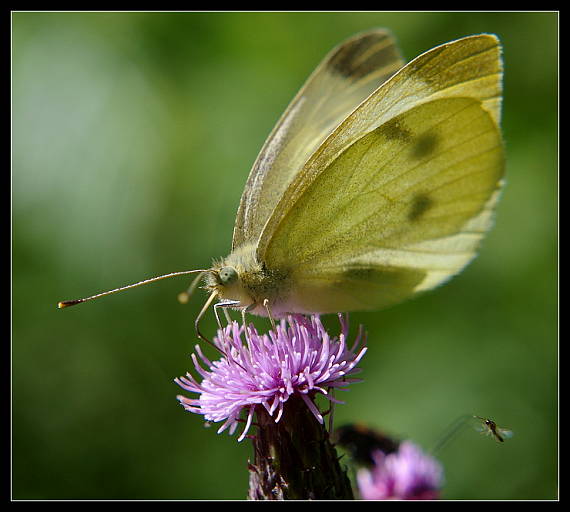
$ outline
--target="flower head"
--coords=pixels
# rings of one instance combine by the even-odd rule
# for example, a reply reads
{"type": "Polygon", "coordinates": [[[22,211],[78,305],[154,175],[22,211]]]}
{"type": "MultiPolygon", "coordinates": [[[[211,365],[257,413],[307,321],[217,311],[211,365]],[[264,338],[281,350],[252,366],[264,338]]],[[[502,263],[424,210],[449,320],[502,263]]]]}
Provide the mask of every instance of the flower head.
{"type": "Polygon", "coordinates": [[[424,500],[437,499],[443,480],[443,470],[438,461],[423,452],[420,448],[410,441],[404,441],[399,446],[398,451],[388,454],[377,449],[372,455],[375,465],[370,469],[360,469],[357,475],[357,480],[361,496],[364,500],[424,500]]]}
{"type": "Polygon", "coordinates": [[[256,407],[264,407],[277,423],[282,416],[285,402],[294,394],[301,396],[318,421],[322,423],[323,418],[314,402],[314,397],[318,392],[333,402],[337,402],[328,391],[332,388],[344,388],[356,380],[347,377],[360,371],[356,366],[367,349],[359,346],[362,339],[361,331],[350,349],[346,344],[348,329],[346,318],[340,315],[341,331],[338,337],[332,337],[327,333],[318,316],[291,315],[267,334],[259,334],[253,326],[248,326],[246,335],[244,327],[235,322],[220,330],[214,342],[225,355],[219,360],[210,362],[196,345],[197,355],[191,354],[195,369],[203,377],[200,383],[189,373],[174,381],[184,389],[200,396],[193,398],[182,396],[177,397],[186,410],[203,415],[206,420],[214,422],[224,421],[218,432],[229,428],[230,434],[234,433],[240,421],[242,410],[247,412],[246,425],[238,440],[243,440],[250,426],[256,407]]]}

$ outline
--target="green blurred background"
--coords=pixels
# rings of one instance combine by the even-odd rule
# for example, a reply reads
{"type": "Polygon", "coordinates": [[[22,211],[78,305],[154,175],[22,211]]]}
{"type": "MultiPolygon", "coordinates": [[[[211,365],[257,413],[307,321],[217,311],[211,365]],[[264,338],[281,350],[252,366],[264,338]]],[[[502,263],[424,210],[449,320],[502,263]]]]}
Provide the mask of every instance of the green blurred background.
{"type": "MultiPolygon", "coordinates": [[[[386,311],[351,315],[351,325],[366,324],[370,349],[362,364],[364,381],[339,397],[348,402],[336,408],[336,424],[360,421],[431,448],[455,418],[469,412],[491,417],[515,432],[514,438],[502,446],[467,428],[438,454],[446,469],[446,499],[555,499],[558,473],[557,213],[558,13],[16,13],[12,15],[13,168],[12,173],[12,491],[14,499],[241,499],[246,496],[251,445],[204,427],[201,417],[184,412],[174,398],[180,391],[172,379],[190,370],[194,340],[193,323],[203,296],[182,307],[175,299],[188,280],[172,279],[63,311],[55,309],[58,300],[76,298],[166,272],[203,267],[229,251],[235,213],[249,169],[277,118],[327,50],[353,33],[373,27],[388,27],[395,33],[407,60],[445,41],[482,32],[496,33],[504,43],[505,78],[504,115],[508,185],[498,210],[496,226],[485,241],[481,254],[465,272],[438,290],[386,311]]],[[[213,334],[214,322],[209,314],[203,329],[213,334]]]]}

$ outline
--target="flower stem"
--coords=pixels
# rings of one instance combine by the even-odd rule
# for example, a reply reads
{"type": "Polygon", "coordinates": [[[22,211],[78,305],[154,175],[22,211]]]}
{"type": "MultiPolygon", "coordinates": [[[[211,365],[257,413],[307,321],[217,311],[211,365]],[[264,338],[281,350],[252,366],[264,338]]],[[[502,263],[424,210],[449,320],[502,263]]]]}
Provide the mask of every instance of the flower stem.
{"type": "Polygon", "coordinates": [[[260,406],[257,411],[257,433],[253,436],[254,456],[254,464],[249,463],[250,473],[249,500],[300,500],[313,499],[336,500],[350,500],[354,498],[350,482],[345,471],[341,468],[335,448],[329,440],[329,435],[324,425],[319,422],[300,397],[296,396],[288,400],[282,417],[278,423],[260,406]]]}

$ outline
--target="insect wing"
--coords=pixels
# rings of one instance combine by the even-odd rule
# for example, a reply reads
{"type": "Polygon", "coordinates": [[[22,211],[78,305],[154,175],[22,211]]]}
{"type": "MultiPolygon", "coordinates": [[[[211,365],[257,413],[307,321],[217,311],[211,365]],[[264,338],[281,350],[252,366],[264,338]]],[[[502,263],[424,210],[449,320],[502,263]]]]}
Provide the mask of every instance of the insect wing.
{"type": "Polygon", "coordinates": [[[503,149],[498,127],[479,101],[466,98],[449,98],[421,104],[375,130],[348,148],[307,187],[274,233],[265,255],[267,263],[273,268],[287,269],[294,284],[292,301],[300,311],[330,312],[381,308],[400,301],[417,292],[432,288],[459,271],[473,258],[480,240],[489,227],[503,172],[503,149]]]}
{"type": "Polygon", "coordinates": [[[264,225],[286,188],[311,155],[334,129],[367,97],[405,64],[389,31],[382,29],[377,29],[353,36],[333,49],[322,61],[290,104],[267,139],[250,173],[240,202],[233,234],[232,250],[248,243],[256,243],[264,225]]]}
{"type": "Polygon", "coordinates": [[[291,183],[264,228],[257,250],[257,258],[269,266],[292,274],[294,295],[292,299],[296,311],[328,312],[378,308],[398,302],[415,293],[434,287],[462,269],[474,256],[479,242],[492,223],[492,213],[499,196],[504,168],[503,148],[498,125],[501,81],[500,49],[496,37],[484,35],[465,38],[434,49],[412,61],[363,102],[328,138],[291,183]]]}

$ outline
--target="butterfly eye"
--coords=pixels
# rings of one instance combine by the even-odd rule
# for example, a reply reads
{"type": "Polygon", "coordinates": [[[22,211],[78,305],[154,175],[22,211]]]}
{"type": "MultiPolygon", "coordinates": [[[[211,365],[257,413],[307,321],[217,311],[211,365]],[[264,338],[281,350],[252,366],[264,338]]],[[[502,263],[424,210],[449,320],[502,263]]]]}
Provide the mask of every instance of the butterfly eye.
{"type": "Polygon", "coordinates": [[[226,285],[230,284],[235,281],[238,275],[236,270],[232,267],[227,266],[221,268],[218,274],[219,278],[221,284],[226,285]]]}

